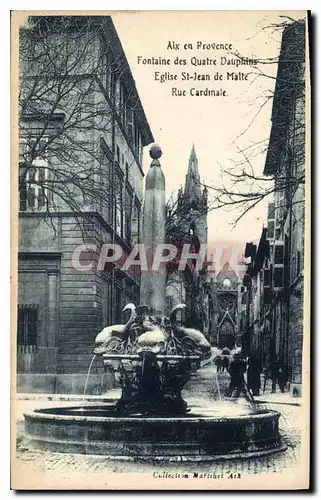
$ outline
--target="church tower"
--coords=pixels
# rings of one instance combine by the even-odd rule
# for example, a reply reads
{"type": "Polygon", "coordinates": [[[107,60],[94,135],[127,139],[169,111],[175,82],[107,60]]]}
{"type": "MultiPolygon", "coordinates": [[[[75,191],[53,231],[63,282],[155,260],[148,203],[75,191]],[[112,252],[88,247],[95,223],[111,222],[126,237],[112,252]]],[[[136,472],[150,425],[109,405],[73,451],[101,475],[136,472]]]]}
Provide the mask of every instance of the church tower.
{"type": "MultiPolygon", "coordinates": [[[[179,190],[177,201],[178,212],[177,225],[177,235],[179,245],[190,244],[190,249],[191,253],[197,253],[201,244],[207,244],[207,191],[201,184],[197,158],[194,145],[193,146],[190,154],[185,181],[185,186],[179,190]]],[[[186,304],[184,323],[186,326],[199,329],[207,336],[209,332],[209,299],[207,283],[207,277],[204,270],[198,271],[193,264],[185,267],[184,271],[173,272],[167,286],[166,294],[168,309],[181,302],[186,304]]]]}
{"type": "Polygon", "coordinates": [[[198,238],[200,244],[207,244],[207,212],[208,208],[207,203],[207,191],[206,186],[203,190],[200,180],[200,176],[198,168],[198,161],[195,150],[194,144],[193,144],[189,159],[188,168],[185,181],[184,196],[183,194],[186,217],[186,223],[189,234],[194,235],[198,238]]]}

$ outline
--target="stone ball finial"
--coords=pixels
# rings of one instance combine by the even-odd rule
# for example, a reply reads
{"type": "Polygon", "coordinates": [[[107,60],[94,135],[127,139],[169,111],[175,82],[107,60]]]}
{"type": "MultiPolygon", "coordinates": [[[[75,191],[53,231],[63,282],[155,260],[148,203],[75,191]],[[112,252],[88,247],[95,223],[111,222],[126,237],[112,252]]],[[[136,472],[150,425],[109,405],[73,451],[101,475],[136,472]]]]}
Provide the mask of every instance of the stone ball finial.
{"type": "Polygon", "coordinates": [[[162,155],[162,151],[159,145],[157,144],[155,144],[151,146],[149,153],[151,158],[154,159],[159,159],[162,155]]]}

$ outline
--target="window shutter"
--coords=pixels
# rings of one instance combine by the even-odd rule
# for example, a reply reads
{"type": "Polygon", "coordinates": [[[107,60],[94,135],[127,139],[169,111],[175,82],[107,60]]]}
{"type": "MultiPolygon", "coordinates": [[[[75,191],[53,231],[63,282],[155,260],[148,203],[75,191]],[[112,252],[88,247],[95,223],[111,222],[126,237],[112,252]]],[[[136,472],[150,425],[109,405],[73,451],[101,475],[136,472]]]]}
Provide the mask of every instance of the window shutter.
{"type": "Polygon", "coordinates": [[[269,240],[273,240],[275,237],[275,204],[274,202],[268,204],[268,211],[267,230],[267,239],[269,240]]]}
{"type": "Polygon", "coordinates": [[[281,291],[284,287],[284,241],[275,241],[274,248],[274,256],[273,283],[275,291],[281,291]]]}

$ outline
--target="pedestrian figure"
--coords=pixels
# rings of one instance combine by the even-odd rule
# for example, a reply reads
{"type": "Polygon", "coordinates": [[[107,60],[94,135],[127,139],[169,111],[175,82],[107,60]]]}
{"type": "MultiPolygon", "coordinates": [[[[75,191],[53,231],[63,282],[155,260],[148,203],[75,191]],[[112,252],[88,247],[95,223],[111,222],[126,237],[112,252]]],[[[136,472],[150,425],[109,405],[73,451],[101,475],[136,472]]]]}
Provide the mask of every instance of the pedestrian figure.
{"type": "Polygon", "coordinates": [[[217,373],[220,373],[222,369],[222,358],[221,360],[220,356],[217,356],[214,361],[214,365],[215,363],[217,373]]]}
{"type": "Polygon", "coordinates": [[[222,366],[221,370],[223,373],[225,369],[226,372],[228,372],[229,366],[229,359],[227,357],[223,357],[221,366],[222,366]]]}
{"type": "Polygon", "coordinates": [[[280,364],[279,357],[274,357],[271,362],[270,369],[271,376],[272,382],[272,388],[271,393],[275,393],[276,391],[276,384],[279,379],[279,374],[280,364]]]}
{"type": "Polygon", "coordinates": [[[278,381],[279,387],[282,393],[284,393],[287,380],[287,371],[285,366],[280,363],[279,365],[278,372],[278,381]]]}
{"type": "Polygon", "coordinates": [[[248,364],[247,375],[247,383],[249,388],[254,396],[259,396],[260,392],[261,384],[261,375],[262,367],[260,358],[257,353],[253,353],[249,358],[248,364]]]}
{"type": "Polygon", "coordinates": [[[246,370],[246,362],[242,359],[240,354],[236,353],[233,357],[233,361],[229,364],[229,373],[231,378],[229,387],[228,392],[229,397],[232,397],[234,390],[235,392],[235,397],[240,397],[241,391],[247,396],[246,385],[244,377],[244,374],[246,370]]]}
{"type": "Polygon", "coordinates": [[[263,382],[263,393],[265,393],[266,386],[267,380],[270,378],[269,369],[265,367],[263,369],[264,384],[263,382]]]}

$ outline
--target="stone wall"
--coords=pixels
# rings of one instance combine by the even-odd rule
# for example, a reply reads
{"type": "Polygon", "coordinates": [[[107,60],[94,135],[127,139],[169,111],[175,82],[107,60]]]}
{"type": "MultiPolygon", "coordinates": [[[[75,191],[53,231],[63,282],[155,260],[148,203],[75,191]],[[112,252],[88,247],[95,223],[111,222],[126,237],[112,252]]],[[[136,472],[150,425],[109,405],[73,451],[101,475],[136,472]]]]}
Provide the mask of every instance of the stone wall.
{"type": "MultiPolygon", "coordinates": [[[[302,384],[302,364],[303,340],[303,296],[298,292],[296,296],[293,292],[290,297],[290,318],[289,339],[288,352],[291,375],[290,381],[292,386],[292,393],[298,384],[302,384]]],[[[300,284],[297,285],[296,292],[299,290],[300,284]]]]}
{"type": "MultiPolygon", "coordinates": [[[[73,217],[63,217],[61,225],[61,248],[62,252],[60,282],[60,314],[58,342],[59,351],[58,360],[58,373],[83,373],[87,371],[92,355],[94,340],[101,326],[101,297],[97,294],[96,275],[95,268],[85,272],[77,271],[72,264],[72,252],[80,245],[84,243],[82,230],[77,226],[76,221],[73,217]]],[[[86,230],[86,238],[90,243],[98,244],[98,229],[94,221],[86,230]]],[[[90,260],[95,267],[98,257],[95,253],[90,260]]]]}
{"type": "Polygon", "coordinates": [[[28,254],[21,254],[19,261],[18,284],[18,309],[32,306],[36,306],[38,310],[36,324],[32,326],[36,329],[33,333],[37,335],[36,345],[17,345],[17,368],[18,372],[41,373],[55,373],[57,368],[57,342],[58,320],[58,278],[60,262],[60,258],[59,254],[51,253],[32,253],[28,254]]]}

